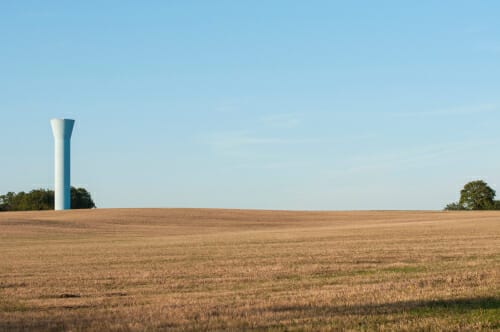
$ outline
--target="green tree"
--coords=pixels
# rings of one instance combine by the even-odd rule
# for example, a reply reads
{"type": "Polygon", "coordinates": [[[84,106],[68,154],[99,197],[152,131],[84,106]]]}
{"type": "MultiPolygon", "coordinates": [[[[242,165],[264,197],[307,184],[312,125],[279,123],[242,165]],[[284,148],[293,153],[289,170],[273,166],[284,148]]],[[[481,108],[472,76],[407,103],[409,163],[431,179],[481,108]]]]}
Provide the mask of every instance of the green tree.
{"type": "Polygon", "coordinates": [[[7,211],[11,210],[11,207],[13,203],[13,201],[16,195],[14,192],[9,192],[6,194],[1,196],[0,198],[2,202],[2,209],[3,211],[7,211]]]}
{"type": "Polygon", "coordinates": [[[6,195],[0,195],[0,212],[3,211],[8,211],[8,205],[6,195]]]}
{"type": "Polygon", "coordinates": [[[87,209],[94,208],[96,207],[94,202],[92,199],[91,195],[86,189],[82,188],[78,188],[72,187],[71,190],[71,208],[74,209],[87,209]]]}
{"type": "Polygon", "coordinates": [[[481,180],[478,180],[467,183],[461,191],[460,196],[459,204],[468,210],[490,210],[495,208],[494,198],[496,194],[495,190],[488,186],[487,183],[481,180]]]}
{"type": "Polygon", "coordinates": [[[454,202],[446,205],[445,210],[450,211],[462,210],[466,210],[464,206],[460,205],[459,203],[454,202]]]}
{"type": "Polygon", "coordinates": [[[44,189],[37,189],[29,192],[28,194],[24,195],[24,210],[48,210],[53,208],[54,204],[54,195],[53,191],[48,190],[44,189]]]}

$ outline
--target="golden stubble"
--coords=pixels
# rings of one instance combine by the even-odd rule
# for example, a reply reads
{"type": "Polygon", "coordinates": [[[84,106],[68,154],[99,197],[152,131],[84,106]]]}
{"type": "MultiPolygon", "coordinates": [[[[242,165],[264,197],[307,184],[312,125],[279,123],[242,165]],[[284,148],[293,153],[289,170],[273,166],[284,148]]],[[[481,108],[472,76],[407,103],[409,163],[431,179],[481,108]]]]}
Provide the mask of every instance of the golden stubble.
{"type": "Polygon", "coordinates": [[[500,212],[420,212],[406,211],[318,212],[263,211],[206,209],[98,209],[84,211],[0,213],[0,330],[114,330],[119,331],[172,330],[431,330],[500,329],[500,212]]]}

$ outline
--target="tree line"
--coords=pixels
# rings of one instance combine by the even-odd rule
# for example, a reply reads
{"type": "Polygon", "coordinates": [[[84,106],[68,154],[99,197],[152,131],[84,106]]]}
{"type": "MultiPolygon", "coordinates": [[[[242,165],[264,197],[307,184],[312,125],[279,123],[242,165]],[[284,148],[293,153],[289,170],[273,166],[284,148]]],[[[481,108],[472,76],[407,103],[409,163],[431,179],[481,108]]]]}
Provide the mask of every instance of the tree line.
{"type": "Polygon", "coordinates": [[[472,181],[466,184],[460,192],[460,197],[459,201],[448,204],[445,208],[445,210],[500,210],[500,201],[494,199],[496,195],[496,191],[490,187],[487,183],[482,180],[475,180],[477,181],[472,181]]]}
{"type": "MultiPolygon", "coordinates": [[[[500,201],[494,199],[496,195],[496,191],[490,187],[487,183],[482,180],[476,180],[466,184],[460,192],[460,198],[458,202],[447,204],[444,210],[500,210],[500,201]]],[[[29,192],[17,192],[19,193],[9,192],[4,195],[0,195],[0,211],[19,211],[42,210],[54,210],[54,191],[46,189],[36,189],[29,192]]],[[[71,187],[71,209],[90,209],[96,207],[90,193],[84,188],[79,188],[71,187]]]]}
{"type": "MultiPolygon", "coordinates": [[[[54,210],[54,200],[55,195],[53,190],[43,189],[36,189],[29,192],[22,191],[17,193],[9,192],[4,195],[0,195],[0,211],[20,211],[43,210],[54,210]]],[[[71,187],[71,209],[88,209],[96,207],[90,193],[84,188],[79,188],[71,187]]]]}

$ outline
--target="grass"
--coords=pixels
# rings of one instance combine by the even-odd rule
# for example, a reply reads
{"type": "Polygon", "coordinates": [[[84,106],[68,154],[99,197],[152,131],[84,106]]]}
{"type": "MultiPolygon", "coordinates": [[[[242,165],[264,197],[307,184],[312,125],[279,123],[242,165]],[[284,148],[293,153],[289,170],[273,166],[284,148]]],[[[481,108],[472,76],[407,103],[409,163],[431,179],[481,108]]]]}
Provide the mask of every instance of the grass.
{"type": "Polygon", "coordinates": [[[0,330],[146,331],[163,330],[244,330],[253,329],[274,331],[309,330],[500,330],[500,212],[307,212],[183,209],[99,209],[86,211],[0,213],[0,330]]]}

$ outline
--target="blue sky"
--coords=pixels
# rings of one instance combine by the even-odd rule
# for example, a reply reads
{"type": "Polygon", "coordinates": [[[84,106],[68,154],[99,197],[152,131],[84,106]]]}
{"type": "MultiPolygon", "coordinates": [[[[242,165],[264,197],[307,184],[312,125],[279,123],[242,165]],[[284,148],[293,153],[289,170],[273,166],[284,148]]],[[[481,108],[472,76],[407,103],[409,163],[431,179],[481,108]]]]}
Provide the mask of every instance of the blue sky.
{"type": "Polygon", "coordinates": [[[0,192],[53,188],[53,143],[49,120],[55,116],[77,119],[72,143],[73,153],[72,184],[89,188],[99,207],[213,207],[281,209],[441,209],[445,204],[458,199],[459,190],[468,181],[481,178],[500,191],[500,136],[497,129],[500,122],[500,1],[446,1],[0,1],[0,138],[2,142],[0,192]]]}

